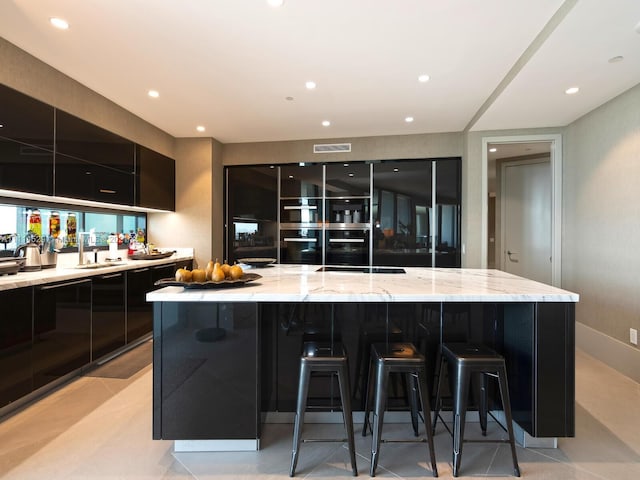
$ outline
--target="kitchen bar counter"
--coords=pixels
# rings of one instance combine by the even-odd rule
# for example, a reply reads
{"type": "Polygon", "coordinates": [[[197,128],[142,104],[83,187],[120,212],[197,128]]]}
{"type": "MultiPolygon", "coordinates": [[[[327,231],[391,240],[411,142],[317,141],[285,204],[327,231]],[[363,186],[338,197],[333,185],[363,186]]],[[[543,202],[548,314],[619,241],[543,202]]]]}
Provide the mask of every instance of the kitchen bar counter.
{"type": "MultiPolygon", "coordinates": [[[[405,273],[370,273],[346,271],[318,271],[319,265],[277,265],[251,270],[263,277],[240,287],[192,289],[172,285],[147,294],[147,300],[154,303],[154,394],[153,439],[175,439],[175,450],[259,449],[260,425],[265,418],[279,420],[294,410],[301,343],[309,338],[340,339],[346,346],[350,360],[354,411],[362,410],[370,343],[378,341],[412,341],[426,357],[429,383],[433,384],[433,372],[441,342],[465,340],[487,344],[504,354],[507,363],[514,418],[522,441],[550,438],[574,436],[574,381],[575,303],[579,298],[577,294],[494,270],[421,268],[405,267],[405,273]]],[[[337,404],[334,387],[321,383],[312,395],[321,402],[323,412],[331,415],[337,404]]]]}
{"type": "MultiPolygon", "coordinates": [[[[577,302],[579,298],[577,294],[496,270],[405,267],[406,273],[367,273],[347,271],[318,272],[318,265],[274,265],[269,267],[245,270],[262,275],[261,279],[239,288],[209,289],[204,290],[169,287],[150,293],[147,297],[147,301],[198,302],[397,302],[577,302]]],[[[387,270],[392,271],[392,267],[377,267],[382,271],[387,270]]]]}

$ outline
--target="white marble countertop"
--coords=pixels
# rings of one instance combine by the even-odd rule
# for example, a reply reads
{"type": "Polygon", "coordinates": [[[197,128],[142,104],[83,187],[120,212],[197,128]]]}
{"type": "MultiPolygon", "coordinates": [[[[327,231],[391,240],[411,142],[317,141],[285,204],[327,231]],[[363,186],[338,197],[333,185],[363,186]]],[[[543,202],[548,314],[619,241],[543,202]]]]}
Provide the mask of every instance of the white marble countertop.
{"type": "Polygon", "coordinates": [[[580,299],[578,294],[496,270],[470,269],[405,267],[406,273],[400,274],[350,272],[318,272],[318,265],[274,265],[264,268],[246,269],[263,277],[238,287],[206,289],[188,289],[178,286],[169,286],[147,294],[147,301],[186,302],[576,302],[580,299]]]}
{"type": "MultiPolygon", "coordinates": [[[[122,251],[123,261],[114,262],[111,266],[92,269],[91,268],[81,269],[76,268],[78,261],[78,253],[58,254],[58,267],[29,272],[19,272],[14,275],[0,275],[0,291],[57,282],[84,278],[91,276],[108,274],[120,271],[170,263],[177,261],[193,259],[193,249],[161,249],[166,251],[177,250],[172,256],[161,259],[147,260],[131,260],[126,258],[126,250],[122,251]]],[[[100,250],[98,261],[104,262],[102,257],[108,253],[100,250]]]]}

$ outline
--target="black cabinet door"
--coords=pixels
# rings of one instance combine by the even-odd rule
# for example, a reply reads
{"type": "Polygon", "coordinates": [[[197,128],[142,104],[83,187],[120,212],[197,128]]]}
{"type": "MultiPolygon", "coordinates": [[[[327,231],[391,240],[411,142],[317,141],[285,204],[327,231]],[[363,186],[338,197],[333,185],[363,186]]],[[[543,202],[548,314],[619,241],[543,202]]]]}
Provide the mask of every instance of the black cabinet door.
{"type": "Polygon", "coordinates": [[[0,292],[0,303],[3,307],[0,311],[0,372],[0,409],[32,391],[32,287],[4,291],[0,292]]]}
{"type": "Polygon", "coordinates": [[[134,171],[135,159],[135,143],[106,130],[60,110],[56,110],[56,153],[72,157],[132,175],[134,171]]]}
{"type": "Polygon", "coordinates": [[[53,195],[53,147],[54,125],[54,109],[50,106],[5,86],[0,84],[0,188],[4,189],[48,195],[53,195]]]}
{"type": "Polygon", "coordinates": [[[83,199],[123,205],[133,205],[133,174],[85,161],[71,156],[56,154],[55,161],[55,195],[65,197],[83,199]]]}
{"type": "Polygon", "coordinates": [[[442,159],[435,162],[436,192],[435,245],[436,249],[435,262],[435,267],[461,267],[461,236],[460,232],[461,224],[461,160],[457,159],[442,159]]]}
{"type": "Polygon", "coordinates": [[[278,196],[278,169],[267,166],[235,166],[226,168],[226,212],[225,259],[231,264],[241,258],[277,258],[277,246],[278,230],[277,226],[278,196]]]}
{"type": "Polygon", "coordinates": [[[91,303],[91,279],[77,281],[35,287],[33,323],[34,332],[33,347],[33,374],[34,390],[90,363],[91,303]]]}
{"type": "Polygon", "coordinates": [[[257,305],[248,303],[218,304],[206,302],[178,302],[174,303],[158,302],[153,304],[155,309],[154,328],[154,388],[153,439],[189,440],[212,439],[257,439],[259,435],[259,388],[257,347],[259,339],[257,305]]]}
{"type": "Polygon", "coordinates": [[[152,289],[152,272],[150,268],[146,267],[127,271],[127,328],[126,343],[130,344],[152,332],[152,305],[146,302],[146,294],[152,289]]]}
{"type": "Polygon", "coordinates": [[[92,277],[92,329],[91,334],[92,344],[92,361],[109,354],[125,345],[126,333],[125,328],[126,324],[125,309],[125,272],[115,273],[92,277]]]}
{"type": "Polygon", "coordinates": [[[142,207],[166,210],[175,211],[175,162],[173,159],[140,145],[136,145],[136,152],[135,204],[142,207]]]}

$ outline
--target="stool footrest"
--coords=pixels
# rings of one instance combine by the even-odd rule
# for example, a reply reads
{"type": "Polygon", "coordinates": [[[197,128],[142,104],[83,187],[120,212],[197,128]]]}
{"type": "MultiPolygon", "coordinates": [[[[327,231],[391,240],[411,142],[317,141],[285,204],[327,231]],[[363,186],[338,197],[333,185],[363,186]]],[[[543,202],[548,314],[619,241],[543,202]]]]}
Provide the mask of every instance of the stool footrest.
{"type": "Polygon", "coordinates": [[[303,444],[304,443],[312,443],[329,442],[327,443],[336,442],[346,442],[349,440],[345,438],[341,438],[343,439],[302,439],[303,444]]]}
{"type": "Polygon", "coordinates": [[[420,439],[405,439],[407,440],[401,439],[380,439],[381,443],[428,443],[428,441],[425,437],[420,439]]]}

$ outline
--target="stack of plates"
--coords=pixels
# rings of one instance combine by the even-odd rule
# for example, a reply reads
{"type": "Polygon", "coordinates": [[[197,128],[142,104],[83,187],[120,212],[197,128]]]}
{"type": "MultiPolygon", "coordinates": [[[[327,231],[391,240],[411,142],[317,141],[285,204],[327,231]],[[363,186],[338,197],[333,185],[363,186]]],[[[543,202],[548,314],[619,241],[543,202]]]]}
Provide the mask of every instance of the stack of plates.
{"type": "Polygon", "coordinates": [[[24,263],[25,259],[24,258],[10,257],[0,257],[0,275],[12,275],[17,273],[20,269],[24,263]]]}

